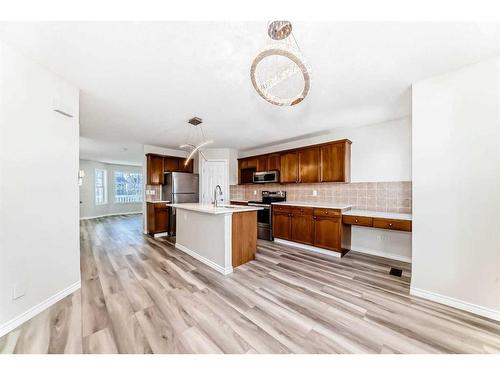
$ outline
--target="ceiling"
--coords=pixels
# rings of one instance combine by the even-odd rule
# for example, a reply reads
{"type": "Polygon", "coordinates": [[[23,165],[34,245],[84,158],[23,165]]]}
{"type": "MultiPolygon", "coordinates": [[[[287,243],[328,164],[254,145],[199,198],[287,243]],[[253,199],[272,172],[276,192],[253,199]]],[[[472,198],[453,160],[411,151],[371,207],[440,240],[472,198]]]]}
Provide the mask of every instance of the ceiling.
{"type": "Polygon", "coordinates": [[[500,53],[500,23],[405,23],[383,22],[293,22],[294,34],[312,69],[312,84],[309,96],[299,105],[291,107],[277,107],[266,102],[254,91],[249,76],[250,63],[258,51],[267,44],[266,22],[52,22],[4,23],[0,25],[0,38],[17,47],[51,70],[80,88],[81,156],[96,160],[141,163],[142,144],[177,148],[187,137],[186,121],[193,116],[203,117],[206,136],[215,140],[213,147],[229,147],[242,150],[327,131],[335,127],[356,126],[380,122],[409,115],[411,111],[411,83],[467,65],[500,53]]]}

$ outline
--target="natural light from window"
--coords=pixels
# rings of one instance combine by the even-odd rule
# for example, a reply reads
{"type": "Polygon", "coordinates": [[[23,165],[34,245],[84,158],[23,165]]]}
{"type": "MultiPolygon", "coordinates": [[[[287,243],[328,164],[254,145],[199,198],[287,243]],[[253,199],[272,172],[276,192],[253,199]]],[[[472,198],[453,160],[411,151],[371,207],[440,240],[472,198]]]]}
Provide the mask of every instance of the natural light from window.
{"type": "Polygon", "coordinates": [[[142,173],[131,173],[127,172],[115,171],[114,174],[115,203],[137,203],[142,202],[143,198],[143,178],[142,173]]]}
{"type": "Polygon", "coordinates": [[[103,169],[95,169],[95,205],[102,205],[107,204],[107,171],[103,169]]]}

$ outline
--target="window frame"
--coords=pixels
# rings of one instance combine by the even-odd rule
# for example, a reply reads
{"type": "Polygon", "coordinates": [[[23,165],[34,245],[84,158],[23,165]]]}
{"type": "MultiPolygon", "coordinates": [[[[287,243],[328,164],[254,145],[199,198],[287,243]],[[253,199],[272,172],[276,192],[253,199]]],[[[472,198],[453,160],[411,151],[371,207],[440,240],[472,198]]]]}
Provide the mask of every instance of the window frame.
{"type": "Polygon", "coordinates": [[[95,168],[94,173],[94,202],[96,206],[108,205],[108,187],[107,174],[107,170],[102,168],[95,168]],[[98,202],[98,198],[97,189],[102,189],[103,193],[103,200],[98,202]],[[102,172],[102,185],[104,186],[97,186],[98,177],[98,173],[99,173],[102,172]]]}

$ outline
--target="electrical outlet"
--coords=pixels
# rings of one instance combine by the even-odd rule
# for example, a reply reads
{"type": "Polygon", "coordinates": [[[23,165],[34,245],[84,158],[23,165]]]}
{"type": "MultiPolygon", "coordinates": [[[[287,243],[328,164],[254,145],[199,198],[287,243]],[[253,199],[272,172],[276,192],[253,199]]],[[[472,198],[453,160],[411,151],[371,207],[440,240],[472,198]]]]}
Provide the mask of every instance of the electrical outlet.
{"type": "Polygon", "coordinates": [[[255,189],[253,192],[253,195],[257,195],[257,191],[255,189]]]}
{"type": "Polygon", "coordinates": [[[313,190],[312,193],[313,196],[317,196],[318,194],[317,195],[317,190],[313,190]]]}
{"type": "Polygon", "coordinates": [[[19,283],[15,284],[14,284],[12,288],[12,300],[14,300],[18,299],[22,297],[26,294],[26,284],[22,282],[19,283]]]}

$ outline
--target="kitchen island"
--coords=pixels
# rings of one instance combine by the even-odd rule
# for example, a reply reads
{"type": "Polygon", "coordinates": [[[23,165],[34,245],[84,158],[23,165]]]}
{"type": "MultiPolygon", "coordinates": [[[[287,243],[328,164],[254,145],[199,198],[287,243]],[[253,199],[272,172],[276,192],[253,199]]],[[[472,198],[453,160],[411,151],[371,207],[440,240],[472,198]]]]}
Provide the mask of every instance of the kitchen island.
{"type": "Polygon", "coordinates": [[[176,248],[190,255],[196,259],[225,275],[233,272],[233,268],[255,259],[257,236],[257,211],[263,209],[259,207],[227,205],[216,207],[212,205],[197,203],[166,204],[176,210],[176,248]]]}

